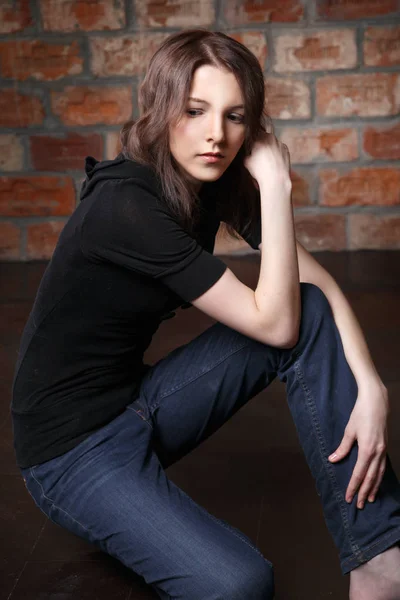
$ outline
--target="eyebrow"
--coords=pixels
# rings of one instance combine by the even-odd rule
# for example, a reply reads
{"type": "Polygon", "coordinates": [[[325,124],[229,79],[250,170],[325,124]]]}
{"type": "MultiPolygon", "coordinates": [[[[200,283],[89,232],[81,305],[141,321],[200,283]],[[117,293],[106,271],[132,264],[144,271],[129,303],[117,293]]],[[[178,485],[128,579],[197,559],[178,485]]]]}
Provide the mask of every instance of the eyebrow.
{"type": "MultiPolygon", "coordinates": [[[[210,104],[206,101],[198,98],[193,97],[189,97],[188,99],[193,101],[203,103],[208,105],[210,104]]],[[[244,106],[243,104],[239,104],[234,106],[228,107],[231,109],[244,108],[244,106]]]]}

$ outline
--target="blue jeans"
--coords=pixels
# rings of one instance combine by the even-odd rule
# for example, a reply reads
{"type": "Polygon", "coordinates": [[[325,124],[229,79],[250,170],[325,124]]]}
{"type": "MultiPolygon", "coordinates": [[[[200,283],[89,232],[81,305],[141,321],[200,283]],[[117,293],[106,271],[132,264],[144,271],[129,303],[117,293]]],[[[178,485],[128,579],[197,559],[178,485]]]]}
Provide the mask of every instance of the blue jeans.
{"type": "Polygon", "coordinates": [[[189,452],[214,432],[248,401],[271,383],[277,375],[286,385],[287,397],[300,442],[320,496],[327,526],[338,550],[342,574],[349,572],[400,541],[400,487],[389,460],[375,503],[366,503],[363,511],[356,507],[357,493],[350,505],[345,500],[345,493],[357,459],[357,443],[339,464],[331,464],[327,458],[339,445],[357,397],[357,385],[345,357],[341,340],[328,300],[316,285],[301,283],[302,318],[298,343],[292,349],[281,349],[260,343],[220,323],[216,324],[148,369],[143,379],[139,397],[119,416],[63,455],[22,471],[28,490],[41,510],[54,522],[96,545],[142,576],[161,598],[182,598],[190,600],[269,600],[274,596],[274,577],[272,564],[260,553],[252,541],[240,531],[214,516],[197,504],[166,476],[165,469],[189,452]]]}

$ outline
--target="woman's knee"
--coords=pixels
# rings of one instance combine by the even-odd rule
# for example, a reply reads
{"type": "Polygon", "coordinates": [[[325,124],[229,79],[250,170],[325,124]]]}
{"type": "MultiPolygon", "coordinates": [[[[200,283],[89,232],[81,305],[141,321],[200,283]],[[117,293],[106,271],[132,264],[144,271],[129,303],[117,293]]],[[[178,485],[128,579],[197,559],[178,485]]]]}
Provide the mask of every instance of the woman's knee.
{"type": "Polygon", "coordinates": [[[327,298],[324,292],[320,287],[315,284],[307,282],[301,282],[300,286],[302,298],[304,297],[305,301],[311,302],[314,304],[319,304],[323,305],[328,302],[327,298]]]}
{"type": "Polygon", "coordinates": [[[322,324],[330,326],[333,320],[333,313],[329,302],[324,292],[317,285],[301,282],[301,318],[299,336],[299,344],[306,340],[313,334],[321,331],[322,324]]]}
{"type": "Polygon", "coordinates": [[[240,569],[235,570],[233,575],[232,569],[221,573],[220,583],[221,587],[214,600],[273,600],[275,587],[274,580],[274,572],[272,564],[260,555],[256,555],[247,568],[241,563],[240,569]]]}
{"type": "Polygon", "coordinates": [[[314,316],[317,314],[322,314],[326,315],[332,313],[329,301],[322,289],[316,285],[311,283],[301,282],[300,285],[302,308],[302,314],[306,315],[308,314],[314,316]]]}

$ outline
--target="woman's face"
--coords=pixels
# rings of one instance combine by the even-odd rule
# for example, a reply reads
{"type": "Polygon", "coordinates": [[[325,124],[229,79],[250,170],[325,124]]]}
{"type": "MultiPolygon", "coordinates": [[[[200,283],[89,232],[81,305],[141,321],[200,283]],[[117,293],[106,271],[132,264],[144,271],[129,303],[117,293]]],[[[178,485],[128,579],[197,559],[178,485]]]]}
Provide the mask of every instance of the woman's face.
{"type": "Polygon", "coordinates": [[[208,65],[203,65],[195,71],[186,107],[186,111],[177,124],[170,127],[170,135],[169,140],[171,152],[177,162],[189,175],[195,190],[199,191],[202,183],[214,181],[221,177],[235,157],[243,143],[245,138],[244,109],[244,101],[240,87],[234,75],[230,72],[208,65]],[[216,162],[208,162],[201,154],[210,153],[220,153],[224,156],[216,162]]]}

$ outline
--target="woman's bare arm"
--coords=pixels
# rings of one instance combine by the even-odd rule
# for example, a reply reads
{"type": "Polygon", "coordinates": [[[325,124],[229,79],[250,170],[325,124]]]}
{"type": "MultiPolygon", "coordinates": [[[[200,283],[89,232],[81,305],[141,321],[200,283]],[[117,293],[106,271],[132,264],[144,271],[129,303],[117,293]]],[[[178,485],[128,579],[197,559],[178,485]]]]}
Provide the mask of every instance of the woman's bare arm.
{"type": "Polygon", "coordinates": [[[292,202],[291,198],[290,159],[288,148],[276,139],[272,129],[271,133],[263,131],[253,146],[251,152],[245,159],[244,163],[260,190],[262,247],[260,272],[256,290],[252,290],[243,284],[228,270],[212,288],[191,303],[204,312],[233,328],[253,338],[268,344],[283,347],[292,347],[298,339],[301,316],[300,284],[292,202]]]}
{"type": "Polygon", "coordinates": [[[203,295],[192,301],[193,305],[210,316],[238,331],[263,343],[284,348],[293,346],[297,341],[300,318],[299,280],[290,186],[283,185],[274,191],[267,185],[261,186],[262,220],[262,239],[264,240],[258,284],[255,291],[238,280],[230,269],[203,295]]]}

